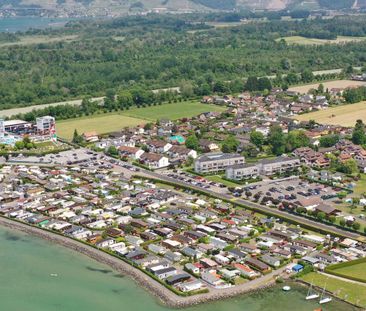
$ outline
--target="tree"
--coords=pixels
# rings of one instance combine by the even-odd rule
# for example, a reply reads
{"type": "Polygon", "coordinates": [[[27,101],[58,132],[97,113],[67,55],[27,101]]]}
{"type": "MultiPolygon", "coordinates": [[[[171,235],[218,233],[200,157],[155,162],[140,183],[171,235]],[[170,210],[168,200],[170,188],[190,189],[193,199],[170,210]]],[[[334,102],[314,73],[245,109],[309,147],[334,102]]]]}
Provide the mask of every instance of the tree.
{"type": "Polygon", "coordinates": [[[266,77],[263,77],[258,79],[258,89],[259,91],[270,90],[272,89],[272,84],[270,79],[266,77]]]}
{"type": "Polygon", "coordinates": [[[271,125],[270,131],[268,137],[268,141],[271,145],[273,154],[278,155],[282,155],[285,151],[285,149],[286,139],[281,127],[277,125],[273,125],[272,127],[271,125]]]}
{"type": "Polygon", "coordinates": [[[324,212],[318,212],[317,214],[317,218],[322,221],[323,220],[325,219],[326,215],[324,212]]]}
{"type": "Polygon", "coordinates": [[[296,131],[290,131],[290,132],[287,137],[286,147],[287,151],[292,151],[297,148],[308,146],[309,146],[310,142],[310,140],[308,136],[306,135],[304,131],[298,130],[294,130],[296,131]]]}
{"type": "Polygon", "coordinates": [[[254,91],[258,90],[258,78],[253,76],[252,76],[248,78],[244,87],[245,90],[250,91],[254,91]]]}
{"type": "Polygon", "coordinates": [[[346,223],[347,222],[343,219],[340,220],[340,225],[343,227],[345,227],[346,223]]]}
{"type": "Polygon", "coordinates": [[[265,142],[265,138],[263,134],[263,133],[256,131],[252,131],[250,134],[250,140],[254,145],[260,149],[261,149],[263,145],[265,142]]]}
{"type": "Polygon", "coordinates": [[[338,143],[340,139],[340,136],[336,134],[332,135],[330,135],[322,136],[320,139],[320,146],[323,147],[331,147],[338,143]]]}
{"type": "Polygon", "coordinates": [[[107,154],[111,156],[118,156],[119,153],[117,148],[116,147],[112,145],[112,146],[109,147],[107,151],[107,154]]]}
{"type": "Polygon", "coordinates": [[[125,107],[129,107],[133,105],[134,101],[133,102],[133,97],[131,93],[132,92],[126,91],[122,91],[117,95],[119,106],[124,108],[125,107]]]}
{"type": "Polygon", "coordinates": [[[310,82],[314,80],[314,76],[311,70],[307,69],[305,69],[301,74],[301,78],[303,82],[310,82]]]}
{"type": "Polygon", "coordinates": [[[83,142],[83,139],[81,135],[79,135],[77,129],[75,129],[74,132],[72,142],[76,144],[79,144],[83,142]]]}
{"type": "Polygon", "coordinates": [[[15,142],[15,148],[19,150],[26,148],[25,147],[24,142],[22,141],[19,141],[15,142]]]}
{"type": "Polygon", "coordinates": [[[356,231],[358,231],[361,227],[360,223],[356,222],[355,221],[352,225],[352,228],[356,231]]]}
{"type": "Polygon", "coordinates": [[[360,120],[357,120],[352,135],[352,141],[353,143],[358,145],[365,144],[366,142],[365,126],[362,120],[358,119],[360,120]]]}
{"type": "Polygon", "coordinates": [[[153,123],[149,122],[144,125],[144,130],[147,131],[152,129],[153,127],[153,123]]]}
{"type": "Polygon", "coordinates": [[[359,170],[357,162],[355,159],[348,159],[338,169],[344,173],[349,174],[355,174],[359,173],[359,170]]]}
{"type": "Polygon", "coordinates": [[[192,136],[188,136],[186,140],[185,144],[187,148],[192,149],[198,151],[199,149],[199,141],[197,137],[195,136],[197,135],[190,135],[192,136]]]}
{"type": "Polygon", "coordinates": [[[321,82],[318,87],[317,92],[319,94],[323,94],[324,92],[324,86],[321,82]]]}
{"type": "Polygon", "coordinates": [[[229,137],[225,139],[222,145],[222,148],[221,148],[223,152],[228,153],[236,152],[238,147],[240,143],[234,136],[229,136],[229,137]]]}

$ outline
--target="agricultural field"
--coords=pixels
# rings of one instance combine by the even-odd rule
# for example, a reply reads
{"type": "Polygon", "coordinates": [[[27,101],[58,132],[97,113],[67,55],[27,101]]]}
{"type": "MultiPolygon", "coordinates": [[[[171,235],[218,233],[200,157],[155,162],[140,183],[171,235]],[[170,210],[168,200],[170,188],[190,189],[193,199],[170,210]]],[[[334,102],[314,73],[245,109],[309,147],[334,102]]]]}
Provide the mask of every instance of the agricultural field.
{"type": "Polygon", "coordinates": [[[118,113],[101,114],[79,118],[66,120],[57,122],[57,133],[61,138],[71,139],[76,128],[81,135],[84,132],[93,131],[95,130],[98,134],[102,134],[120,130],[125,127],[129,127],[144,124],[150,121],[155,121],[159,119],[167,119],[176,120],[185,117],[192,117],[204,112],[212,111],[216,111],[220,112],[225,110],[225,107],[203,104],[196,101],[192,102],[185,102],[161,105],[142,108],[133,108],[129,110],[118,113]]]}
{"type": "Polygon", "coordinates": [[[0,47],[14,46],[17,45],[28,45],[45,43],[64,42],[68,42],[75,41],[78,37],[79,36],[75,35],[53,36],[39,35],[35,35],[37,36],[21,36],[19,41],[9,42],[4,42],[0,43],[0,47]]]}
{"type": "Polygon", "coordinates": [[[305,281],[321,288],[326,284],[326,289],[331,292],[336,296],[340,298],[350,302],[358,305],[364,308],[366,307],[366,285],[357,284],[350,281],[343,281],[343,280],[317,273],[309,273],[300,278],[305,281]]]}
{"type": "Polygon", "coordinates": [[[203,104],[197,101],[192,101],[190,102],[184,102],[168,104],[161,105],[148,107],[144,108],[133,108],[129,110],[122,113],[123,115],[135,118],[143,119],[151,121],[155,121],[159,119],[168,119],[175,120],[186,117],[192,117],[200,114],[206,112],[210,112],[214,111],[221,112],[226,110],[227,108],[214,105],[203,104]]]}
{"type": "Polygon", "coordinates": [[[125,127],[135,126],[146,123],[144,120],[135,118],[116,113],[112,114],[103,114],[86,117],[71,119],[57,122],[56,127],[57,135],[62,138],[70,140],[73,136],[74,130],[77,129],[78,133],[81,134],[85,132],[95,131],[99,134],[107,133],[121,130],[125,127]]]}
{"type": "Polygon", "coordinates": [[[338,36],[337,39],[333,40],[324,39],[308,38],[300,36],[288,36],[290,37],[285,37],[278,39],[278,41],[282,39],[284,39],[285,40],[287,44],[310,45],[314,45],[335,44],[342,44],[350,42],[358,42],[366,40],[366,37],[358,37],[342,36],[338,36]]]}
{"type": "Polygon", "coordinates": [[[353,278],[352,277],[364,280],[365,284],[366,282],[366,262],[361,262],[363,263],[358,263],[350,266],[337,268],[338,269],[332,270],[338,273],[339,274],[344,275],[345,278],[349,277],[353,278]]]}
{"type": "MultiPolygon", "coordinates": [[[[336,81],[321,82],[321,84],[323,84],[325,89],[340,88],[355,87],[362,86],[366,86],[366,82],[350,80],[334,80],[336,81]]],[[[288,90],[298,92],[301,94],[305,94],[309,92],[309,90],[313,89],[317,89],[320,83],[317,83],[313,84],[309,84],[298,86],[288,88],[290,89],[288,90]]]]}
{"type": "Polygon", "coordinates": [[[366,120],[366,102],[361,102],[359,103],[339,106],[320,111],[312,112],[296,116],[295,118],[300,121],[305,121],[314,120],[319,123],[323,124],[338,125],[350,127],[354,126],[358,119],[366,120]]]}

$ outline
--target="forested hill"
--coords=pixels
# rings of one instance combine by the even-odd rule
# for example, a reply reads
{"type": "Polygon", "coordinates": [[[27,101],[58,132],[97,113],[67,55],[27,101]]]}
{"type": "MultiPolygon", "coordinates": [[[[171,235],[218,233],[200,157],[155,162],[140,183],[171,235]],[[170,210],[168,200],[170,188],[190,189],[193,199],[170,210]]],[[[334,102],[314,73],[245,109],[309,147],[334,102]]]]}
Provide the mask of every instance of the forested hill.
{"type": "Polygon", "coordinates": [[[263,0],[102,0],[26,0],[0,0],[0,9],[6,10],[13,9],[36,9],[44,10],[58,14],[66,14],[71,15],[75,14],[96,15],[110,14],[115,15],[126,13],[133,13],[144,12],[153,10],[164,11],[176,11],[180,12],[193,11],[231,10],[250,9],[264,9],[277,10],[290,9],[294,10],[333,9],[340,10],[355,7],[366,8],[366,0],[263,0]]]}

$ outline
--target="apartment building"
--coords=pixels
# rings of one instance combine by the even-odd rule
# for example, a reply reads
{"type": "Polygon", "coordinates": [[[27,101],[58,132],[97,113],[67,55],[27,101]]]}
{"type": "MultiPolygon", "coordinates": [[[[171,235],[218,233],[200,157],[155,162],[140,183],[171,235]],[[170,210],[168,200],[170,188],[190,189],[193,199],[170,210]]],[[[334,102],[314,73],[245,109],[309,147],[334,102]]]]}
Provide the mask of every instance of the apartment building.
{"type": "Polygon", "coordinates": [[[228,167],[236,165],[245,164],[245,157],[239,154],[217,153],[208,153],[210,154],[205,154],[196,159],[195,164],[195,172],[200,173],[210,173],[214,172],[225,171],[228,167]]]}

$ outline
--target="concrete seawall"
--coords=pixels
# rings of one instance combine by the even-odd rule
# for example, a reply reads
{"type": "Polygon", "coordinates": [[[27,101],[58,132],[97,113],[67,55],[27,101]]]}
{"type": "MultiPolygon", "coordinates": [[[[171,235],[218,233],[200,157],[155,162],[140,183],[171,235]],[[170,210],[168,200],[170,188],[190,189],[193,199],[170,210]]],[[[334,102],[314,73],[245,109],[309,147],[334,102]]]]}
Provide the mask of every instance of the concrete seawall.
{"type": "Polygon", "coordinates": [[[157,298],[165,305],[172,308],[183,308],[208,302],[230,298],[247,293],[262,290],[270,287],[275,284],[274,274],[267,275],[251,282],[230,288],[224,289],[214,289],[210,288],[210,292],[186,297],[179,296],[174,293],[141,271],[133,267],[127,263],[102,251],[69,238],[23,223],[2,217],[0,217],[0,226],[26,233],[60,245],[85,255],[101,263],[109,266],[117,272],[130,277],[140,286],[157,298]]]}

